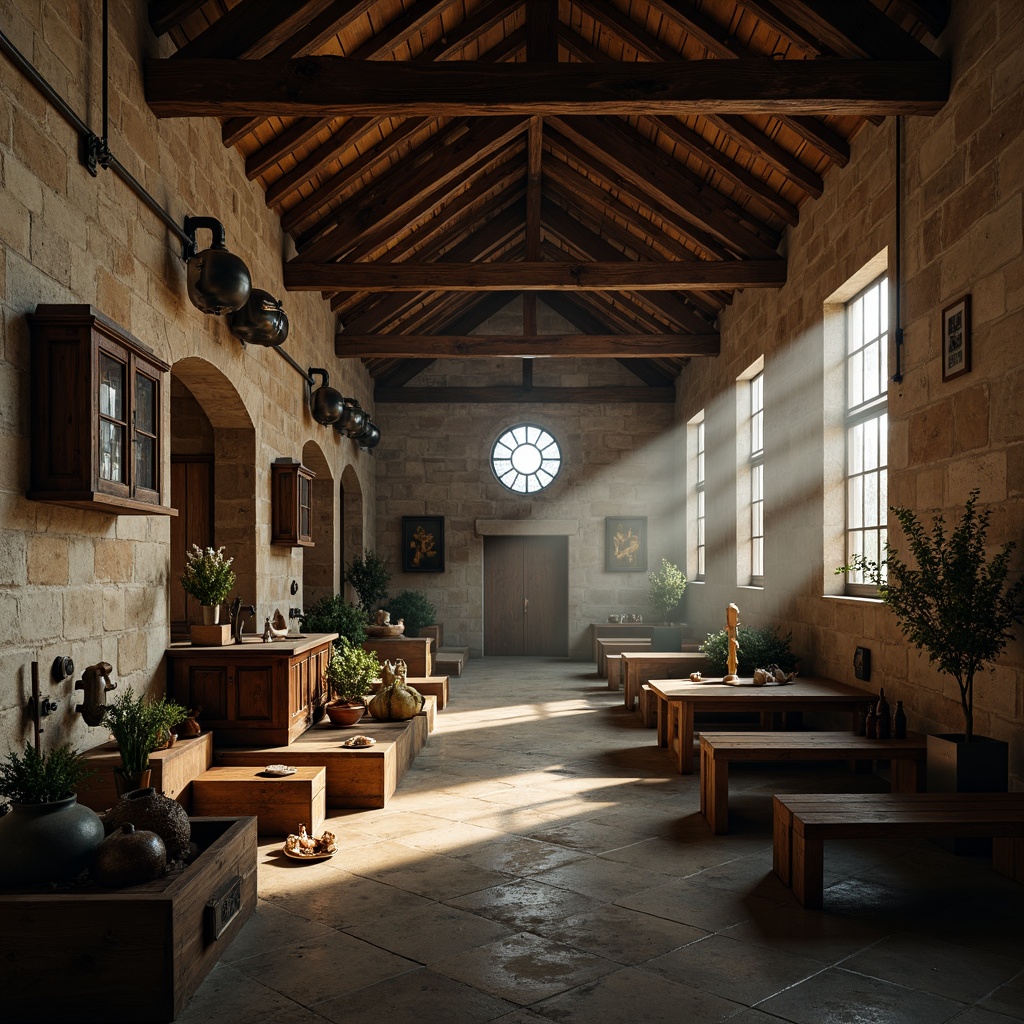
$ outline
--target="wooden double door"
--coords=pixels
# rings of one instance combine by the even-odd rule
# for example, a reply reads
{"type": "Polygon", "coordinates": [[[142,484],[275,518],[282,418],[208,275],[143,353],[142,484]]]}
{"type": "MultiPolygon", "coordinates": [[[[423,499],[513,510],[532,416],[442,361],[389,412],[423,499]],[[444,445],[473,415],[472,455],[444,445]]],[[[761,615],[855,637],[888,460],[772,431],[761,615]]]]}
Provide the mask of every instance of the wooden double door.
{"type": "Polygon", "coordinates": [[[493,536],[484,538],[484,656],[568,656],[568,538],[564,536],[493,536]]]}

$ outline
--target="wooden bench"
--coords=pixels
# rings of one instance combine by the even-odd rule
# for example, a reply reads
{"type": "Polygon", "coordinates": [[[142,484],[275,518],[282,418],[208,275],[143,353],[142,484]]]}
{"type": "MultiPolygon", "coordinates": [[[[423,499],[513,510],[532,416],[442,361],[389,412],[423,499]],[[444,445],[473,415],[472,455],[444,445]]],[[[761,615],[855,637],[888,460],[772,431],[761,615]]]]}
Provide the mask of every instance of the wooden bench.
{"type": "Polygon", "coordinates": [[[606,677],[608,670],[606,659],[607,654],[620,654],[626,650],[635,651],[650,650],[650,640],[641,638],[616,638],[610,637],[600,639],[596,641],[597,654],[596,658],[597,672],[600,677],[606,677]]]}
{"type": "Polygon", "coordinates": [[[326,813],[326,769],[322,766],[298,766],[292,775],[278,777],[266,775],[262,768],[249,766],[223,767],[212,767],[192,781],[192,797],[195,814],[202,816],[255,816],[258,820],[258,834],[280,836],[298,832],[300,825],[305,824],[309,834],[319,836],[322,831],[326,813]]]}
{"type": "Polygon", "coordinates": [[[434,672],[439,675],[444,674],[460,677],[465,663],[469,658],[469,647],[442,647],[437,649],[434,656],[434,672]]]}
{"type": "Polygon", "coordinates": [[[1024,793],[878,793],[874,794],[802,794],[773,796],[774,822],[773,867],[777,876],[792,889],[798,901],[807,908],[820,909],[823,903],[823,845],[825,839],[901,839],[992,838],[994,869],[1018,881],[1024,881],[1024,793]]]}
{"type": "Polygon", "coordinates": [[[693,672],[704,672],[707,668],[707,657],[703,652],[695,651],[660,652],[631,650],[622,652],[621,676],[624,693],[624,704],[631,712],[640,698],[642,685],[652,679],[685,678],[693,672]]]}
{"type": "Polygon", "coordinates": [[[700,809],[715,835],[728,832],[729,766],[731,762],[760,762],[793,763],[833,760],[854,761],[892,760],[891,787],[893,792],[916,793],[921,787],[926,749],[925,736],[914,733],[905,739],[877,740],[841,732],[700,732],[700,809]]]}

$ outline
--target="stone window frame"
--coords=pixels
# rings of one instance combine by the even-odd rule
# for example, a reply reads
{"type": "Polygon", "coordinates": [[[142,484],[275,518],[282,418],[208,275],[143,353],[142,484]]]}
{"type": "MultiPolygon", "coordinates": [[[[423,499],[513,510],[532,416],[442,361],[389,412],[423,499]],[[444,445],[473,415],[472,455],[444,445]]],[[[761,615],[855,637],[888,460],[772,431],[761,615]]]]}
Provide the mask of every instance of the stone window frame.
{"type": "Polygon", "coordinates": [[[763,353],[736,378],[736,408],[737,476],[736,533],[737,585],[759,589],[765,587],[764,558],[765,533],[764,524],[764,488],[765,470],[764,447],[764,409],[765,359],[763,353]]]}

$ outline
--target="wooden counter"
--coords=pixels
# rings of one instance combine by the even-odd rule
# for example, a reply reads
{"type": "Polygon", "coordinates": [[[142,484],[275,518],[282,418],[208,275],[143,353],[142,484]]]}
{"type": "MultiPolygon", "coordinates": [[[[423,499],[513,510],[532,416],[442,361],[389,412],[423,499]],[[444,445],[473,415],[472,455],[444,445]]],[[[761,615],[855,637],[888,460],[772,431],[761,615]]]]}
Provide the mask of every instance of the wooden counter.
{"type": "Polygon", "coordinates": [[[186,642],[174,644],[166,650],[168,695],[190,709],[201,707],[199,721],[204,730],[213,731],[215,746],[287,746],[322,717],[324,705],[329,697],[326,672],[335,633],[302,635],[266,644],[259,640],[220,647],[198,647],[186,642]]]}

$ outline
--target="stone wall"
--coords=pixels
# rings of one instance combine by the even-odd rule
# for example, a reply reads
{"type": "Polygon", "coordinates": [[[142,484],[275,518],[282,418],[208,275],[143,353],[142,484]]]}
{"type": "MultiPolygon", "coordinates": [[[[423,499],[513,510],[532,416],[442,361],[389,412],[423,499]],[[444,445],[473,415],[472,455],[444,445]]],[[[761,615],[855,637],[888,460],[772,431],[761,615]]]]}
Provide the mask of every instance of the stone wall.
{"type": "MultiPolygon", "coordinates": [[[[483,651],[483,536],[477,531],[477,520],[568,520],[577,525],[569,537],[569,651],[572,658],[590,659],[589,624],[622,611],[649,616],[647,572],[606,572],[604,566],[605,516],[647,516],[649,525],[648,566],[654,570],[663,555],[677,562],[682,556],[682,521],[674,488],[678,441],[672,426],[672,405],[618,403],[596,404],[474,404],[381,404],[376,415],[384,438],[377,452],[377,552],[386,558],[393,573],[390,592],[421,591],[432,601],[444,626],[445,644],[467,646],[476,657],[483,651]],[[526,420],[549,430],[563,449],[563,469],[549,489],[533,496],[514,494],[498,482],[488,466],[492,444],[507,427],[526,420]],[[441,573],[401,572],[401,517],[405,515],[445,515],[445,572],[441,573]]],[[[521,360],[438,360],[408,386],[425,387],[522,384],[521,360]]],[[[633,386],[639,381],[616,361],[539,359],[533,362],[533,386],[633,386]]],[[[520,330],[518,301],[480,327],[477,334],[520,330]]],[[[567,327],[542,304],[537,311],[542,330],[549,334],[567,327]]]]}
{"type": "MultiPolygon", "coordinates": [[[[888,697],[905,700],[912,726],[926,731],[963,731],[957,688],[903,639],[891,614],[875,601],[838,597],[837,505],[836,394],[832,379],[835,357],[825,336],[825,304],[857,272],[886,249],[892,278],[895,234],[895,125],[891,118],[878,127],[867,126],[854,142],[849,166],[828,172],[824,198],[804,204],[799,224],[783,243],[789,259],[788,284],[778,292],[745,292],[721,315],[722,358],[692,363],[680,382],[678,419],[683,424],[704,409],[707,420],[709,524],[707,582],[689,587],[689,618],[706,630],[722,628],[726,602],[737,601],[746,624],[779,624],[793,633],[793,645],[808,669],[853,683],[852,658],[857,644],[873,649],[872,689],[884,684],[888,697]],[[736,584],[736,377],[761,354],[765,357],[766,573],[763,591],[736,584]]],[[[1024,182],[1024,7],[1014,0],[978,0],[953,6],[952,21],[935,49],[953,60],[951,100],[937,116],[905,118],[903,184],[903,382],[890,385],[889,500],[929,516],[937,508],[954,520],[973,486],[993,511],[991,544],[1024,539],[1024,420],[1019,397],[1024,387],[1024,262],[1022,258],[1022,186],[1024,182]],[[971,373],[944,384],[940,364],[940,311],[966,293],[973,298],[973,365],[971,373]]],[[[975,703],[975,731],[1011,741],[1011,773],[1024,777],[1024,729],[1021,722],[1024,645],[1018,637],[993,670],[978,677],[975,703]]],[[[892,542],[901,548],[898,524],[891,519],[892,542]]]]}
{"type": "MultiPolygon", "coordinates": [[[[301,378],[274,351],[240,346],[223,319],[203,315],[188,301],[179,241],[109,170],[92,177],[78,161],[78,136],[5,58],[0,61],[0,443],[6,456],[0,466],[0,752],[20,747],[32,732],[27,714],[31,661],[39,661],[45,691],[60,703],[44,734],[47,746],[66,738],[83,748],[106,740],[103,730],[87,728],[72,710],[71,681],[50,687],[48,669],[56,654],[73,656],[77,672],[102,659],[112,664],[117,683],[161,693],[169,611],[169,523],[165,517],[115,516],[26,500],[33,424],[46,410],[29,410],[30,341],[26,316],[39,303],[89,303],[114,319],[167,361],[205,413],[205,427],[190,416],[175,425],[171,401],[162,427],[183,453],[212,441],[217,463],[217,541],[239,557],[239,594],[258,605],[258,618],[301,602],[287,592],[292,579],[303,580],[303,550],[270,546],[270,463],[279,456],[300,458],[307,442],[315,443],[336,490],[344,470],[359,484],[361,531],[372,543],[374,464],[371,457],[309,417],[301,378]]],[[[144,103],[140,61],[173,49],[149,30],[145,4],[111,4],[109,148],[179,223],[188,214],[214,216],[224,224],[229,248],[247,261],[256,287],[283,296],[281,265],[287,248],[276,216],[266,209],[260,182],[246,182],[242,156],[220,142],[220,124],[212,120],[157,121],[144,103]]],[[[100,128],[100,5],[46,0],[32,4],[0,2],[3,30],[81,117],[100,128]]],[[[317,294],[291,294],[283,297],[292,327],[286,348],[302,367],[330,364],[333,382],[372,411],[372,385],[360,362],[333,358],[333,317],[317,294]]],[[[170,454],[165,451],[161,471],[169,474],[170,454]]],[[[319,527],[335,542],[339,531],[319,527]]]]}

